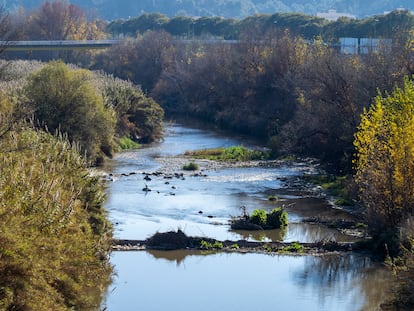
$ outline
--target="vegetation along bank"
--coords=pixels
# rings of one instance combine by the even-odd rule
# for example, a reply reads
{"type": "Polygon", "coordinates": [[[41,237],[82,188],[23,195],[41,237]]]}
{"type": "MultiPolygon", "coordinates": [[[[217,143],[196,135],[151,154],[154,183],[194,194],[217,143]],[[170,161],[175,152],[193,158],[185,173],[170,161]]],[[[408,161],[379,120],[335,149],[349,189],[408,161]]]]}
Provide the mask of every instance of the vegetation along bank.
{"type": "MultiPolygon", "coordinates": [[[[268,23],[274,16],[255,16],[243,22],[251,22],[258,27],[238,28],[236,42],[179,41],[173,33],[154,27],[144,33],[132,29],[130,39],[105,51],[67,51],[55,54],[62,60],[78,64],[85,68],[104,70],[118,78],[99,73],[94,73],[56,61],[50,63],[20,62],[1,67],[1,129],[0,136],[2,164],[1,220],[4,224],[0,243],[1,257],[0,306],[11,309],[37,308],[36,301],[28,297],[41,297],[40,290],[47,292],[50,309],[78,306],[88,300],[80,299],[82,290],[90,285],[84,276],[93,269],[97,284],[105,284],[107,265],[107,237],[108,228],[101,206],[99,186],[83,169],[86,164],[99,164],[120,147],[149,142],[161,138],[163,113],[195,117],[213,125],[266,140],[274,157],[291,154],[316,157],[334,174],[345,176],[347,194],[363,206],[365,219],[372,237],[372,250],[383,257],[397,273],[396,299],[391,306],[408,309],[413,309],[413,274],[414,138],[414,67],[412,14],[406,11],[396,11],[386,15],[352,23],[344,18],[331,25],[335,31],[327,32],[325,26],[310,28],[313,18],[298,17],[295,23],[268,23]],[[360,35],[390,39],[389,43],[345,55],[331,46],[339,37],[360,35]],[[48,247],[50,240],[61,250],[64,259],[48,260],[54,256],[48,247]],[[81,159],[74,150],[86,156],[81,159]],[[300,30],[313,29],[308,34],[300,30]],[[302,19],[308,22],[300,27],[302,19]]],[[[6,28],[17,20],[15,15],[3,19],[2,34],[12,33],[15,38],[57,40],[99,38],[109,36],[105,23],[88,21],[81,10],[71,19],[77,27],[68,27],[64,20],[52,24],[53,12],[66,12],[67,6],[62,2],[47,3],[37,9],[20,30],[13,33],[6,28]]]]}
{"type": "Polygon", "coordinates": [[[103,295],[111,281],[112,271],[109,261],[112,239],[112,227],[103,208],[105,198],[102,181],[90,175],[88,167],[101,163],[114,152],[125,147],[136,147],[139,143],[152,141],[161,137],[162,133],[163,110],[151,99],[145,96],[139,88],[131,83],[100,73],[95,73],[56,61],[47,64],[31,61],[18,61],[10,63],[1,62],[0,87],[0,190],[0,310],[75,310],[98,309],[103,295]]]}

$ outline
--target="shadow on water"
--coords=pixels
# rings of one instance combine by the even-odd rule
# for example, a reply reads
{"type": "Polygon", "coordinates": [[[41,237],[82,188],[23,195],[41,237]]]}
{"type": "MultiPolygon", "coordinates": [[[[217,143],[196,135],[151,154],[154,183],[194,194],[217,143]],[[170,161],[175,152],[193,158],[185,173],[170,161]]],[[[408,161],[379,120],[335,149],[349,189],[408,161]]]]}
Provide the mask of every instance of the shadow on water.
{"type": "Polygon", "coordinates": [[[178,266],[182,264],[183,264],[186,259],[187,258],[191,256],[206,256],[211,254],[212,253],[205,252],[198,250],[193,250],[189,251],[185,250],[173,250],[169,251],[151,250],[147,250],[146,252],[151,255],[156,259],[163,259],[168,261],[173,262],[178,266]]]}

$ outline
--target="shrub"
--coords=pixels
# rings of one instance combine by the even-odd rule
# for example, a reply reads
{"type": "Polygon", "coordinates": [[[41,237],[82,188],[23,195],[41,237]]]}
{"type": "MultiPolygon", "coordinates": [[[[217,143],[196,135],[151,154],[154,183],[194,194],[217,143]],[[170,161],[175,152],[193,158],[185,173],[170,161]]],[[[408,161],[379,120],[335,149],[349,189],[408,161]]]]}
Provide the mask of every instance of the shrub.
{"type": "Polygon", "coordinates": [[[70,141],[78,143],[82,152],[86,154],[91,161],[100,162],[104,156],[111,156],[113,149],[113,138],[115,131],[115,115],[112,107],[105,107],[102,97],[91,82],[92,78],[91,72],[81,69],[71,69],[63,63],[54,61],[49,63],[37,72],[29,76],[25,93],[32,104],[35,115],[40,124],[53,133],[58,130],[67,135],[70,141]]]}
{"type": "Polygon", "coordinates": [[[101,74],[94,75],[94,83],[96,88],[100,90],[104,99],[105,105],[114,109],[116,113],[117,122],[116,127],[116,132],[120,137],[127,136],[141,143],[149,143],[160,139],[163,134],[163,125],[164,111],[153,99],[146,96],[140,87],[129,81],[122,80],[109,75],[101,74]]]}
{"type": "Polygon", "coordinates": [[[287,226],[288,224],[288,215],[286,211],[285,211],[281,208],[276,208],[271,211],[267,216],[267,221],[266,223],[268,227],[273,228],[282,228],[287,226]]]}
{"type": "Polygon", "coordinates": [[[213,249],[222,249],[223,247],[223,243],[219,241],[215,241],[213,244],[213,249]]]}
{"type": "Polygon", "coordinates": [[[270,158],[270,153],[266,151],[255,150],[251,150],[246,148],[242,146],[233,146],[225,148],[218,148],[206,149],[191,151],[186,151],[184,155],[193,157],[221,161],[240,161],[257,160],[261,160],[270,158]]]}
{"type": "Polygon", "coordinates": [[[265,251],[269,252],[273,252],[275,250],[268,244],[264,244],[263,247],[265,251]]]}
{"type": "Polygon", "coordinates": [[[250,222],[252,222],[252,223],[260,226],[263,227],[267,224],[267,215],[265,211],[261,209],[257,209],[253,211],[250,217],[250,222]]]}
{"type": "Polygon", "coordinates": [[[298,242],[292,242],[291,245],[286,247],[282,248],[282,252],[289,252],[302,253],[304,250],[304,246],[298,242]]]}
{"type": "Polygon", "coordinates": [[[223,243],[217,240],[213,243],[203,240],[200,243],[200,248],[203,249],[207,250],[222,249],[223,247],[223,243]]]}
{"type": "Polygon", "coordinates": [[[119,139],[118,143],[119,147],[123,150],[132,149],[136,149],[141,147],[141,145],[139,144],[127,137],[123,137],[119,139]]]}
{"type": "Polygon", "coordinates": [[[191,163],[188,163],[183,166],[183,170],[192,171],[198,170],[199,168],[198,164],[194,162],[189,162],[191,163]]]}
{"type": "Polygon", "coordinates": [[[102,205],[104,199],[102,185],[97,178],[89,177],[84,160],[80,157],[76,148],[61,137],[54,137],[46,132],[23,129],[18,132],[10,131],[0,137],[0,229],[0,310],[86,310],[99,308],[98,300],[108,285],[111,271],[108,255],[111,232],[111,226],[102,205]]]}

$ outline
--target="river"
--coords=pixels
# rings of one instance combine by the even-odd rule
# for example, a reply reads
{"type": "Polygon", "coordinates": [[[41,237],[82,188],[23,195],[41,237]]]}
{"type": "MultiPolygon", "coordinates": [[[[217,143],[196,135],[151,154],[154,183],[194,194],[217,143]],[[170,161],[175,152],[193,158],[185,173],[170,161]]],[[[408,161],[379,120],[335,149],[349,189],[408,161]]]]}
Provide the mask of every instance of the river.
{"type": "MultiPolygon", "coordinates": [[[[301,175],[314,173],[315,168],[303,163],[273,167],[225,168],[210,169],[197,176],[190,172],[153,175],[158,171],[165,171],[165,157],[173,157],[190,150],[251,144],[241,138],[224,136],[214,132],[175,124],[166,124],[165,141],[140,149],[122,152],[116,156],[106,168],[108,175],[108,198],[106,205],[111,220],[115,226],[115,237],[122,239],[145,239],[155,233],[181,229],[188,235],[203,236],[224,240],[296,241],[309,242],[324,240],[351,241],[356,239],[320,225],[302,223],[303,218],[314,216],[347,218],[352,217],[338,209],[334,208],[324,196],[309,195],[300,191],[290,191],[287,181],[300,180],[301,175]],[[241,206],[245,206],[249,212],[257,208],[268,210],[283,204],[289,213],[289,225],[287,231],[275,230],[255,233],[229,230],[228,219],[241,214],[241,206]],[[268,200],[268,195],[275,195],[280,198],[276,205],[268,200]],[[142,191],[148,187],[153,191],[142,191]]],[[[116,273],[113,283],[108,292],[104,306],[108,311],[131,310],[250,310],[280,309],[297,310],[375,310],[374,306],[384,295],[386,288],[382,283],[386,278],[387,272],[362,255],[351,254],[319,257],[311,256],[272,256],[264,254],[208,254],[190,251],[163,252],[149,251],[145,252],[114,252],[111,257],[116,273]]]]}

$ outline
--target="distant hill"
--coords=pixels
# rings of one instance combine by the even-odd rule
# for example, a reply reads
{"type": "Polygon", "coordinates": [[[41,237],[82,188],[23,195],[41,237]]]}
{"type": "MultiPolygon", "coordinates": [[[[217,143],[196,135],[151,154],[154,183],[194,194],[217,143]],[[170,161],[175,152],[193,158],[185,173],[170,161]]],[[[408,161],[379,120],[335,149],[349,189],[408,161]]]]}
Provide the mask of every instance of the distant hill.
{"type": "MultiPolygon", "coordinates": [[[[98,16],[104,19],[111,20],[121,18],[127,18],[131,16],[137,16],[143,13],[151,13],[158,12],[166,15],[170,17],[181,15],[192,16],[220,16],[228,18],[243,18],[247,16],[259,13],[298,12],[308,14],[315,14],[318,12],[325,12],[330,9],[334,9],[340,12],[351,14],[361,18],[373,15],[381,14],[387,11],[391,11],[397,8],[403,8],[414,11],[414,0],[377,0],[373,1],[357,0],[327,0],[323,1],[319,0],[138,0],[72,0],[71,2],[83,8],[94,11],[98,16]]],[[[1,0],[0,4],[11,10],[21,6],[27,9],[34,8],[40,5],[45,0],[1,0]]]]}

